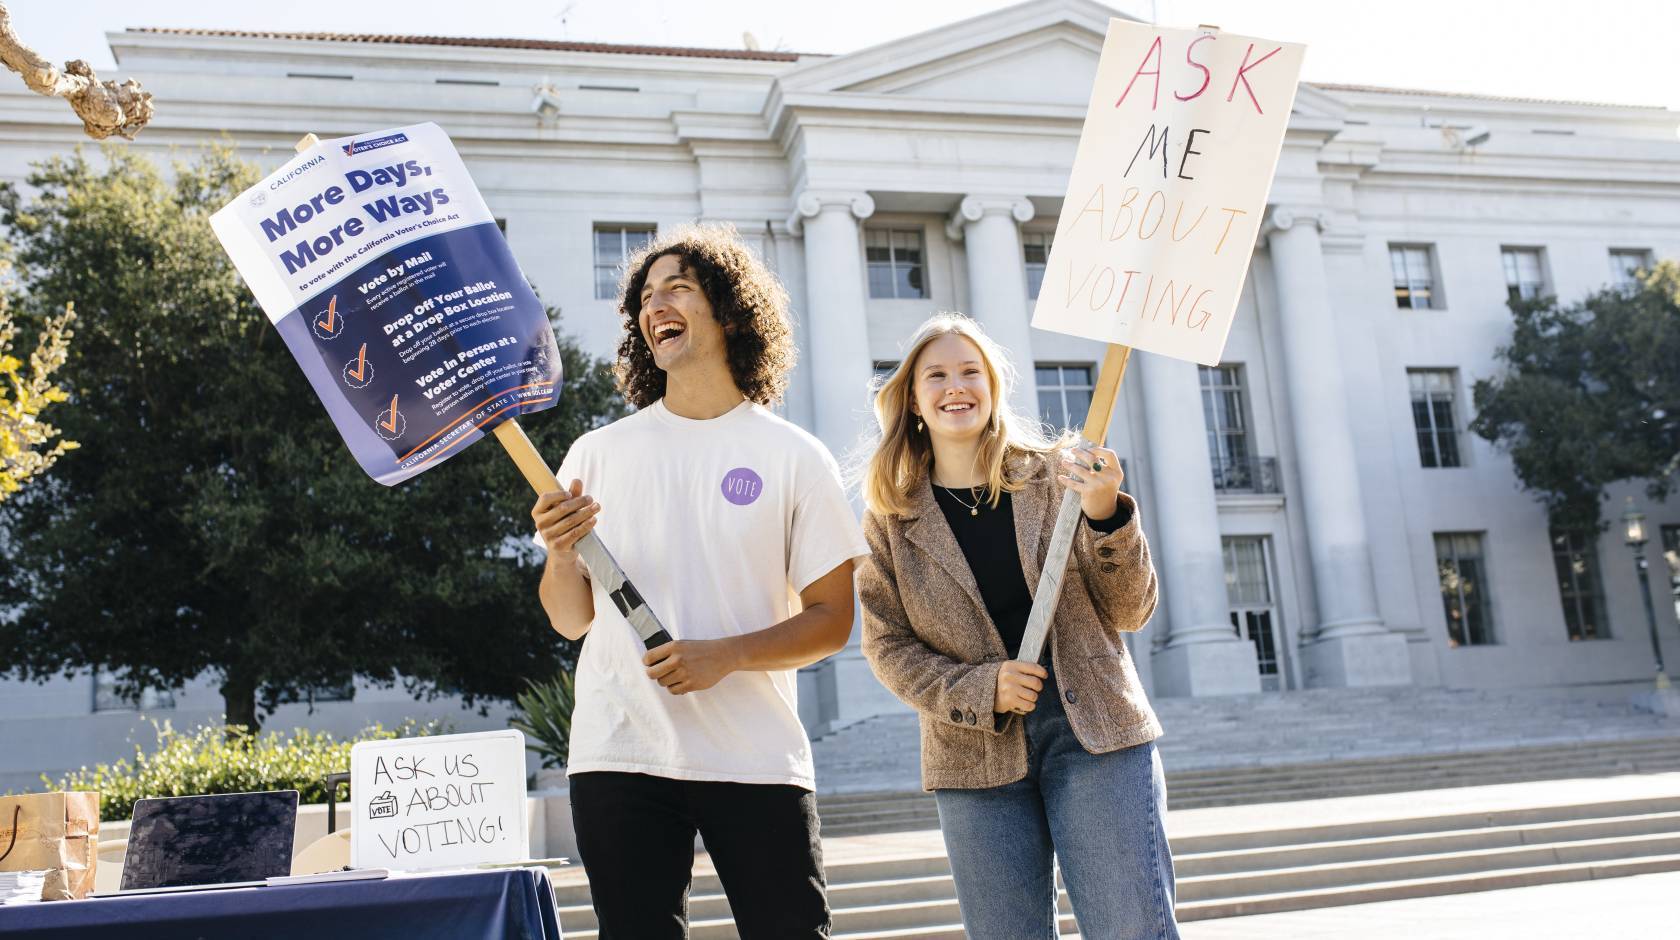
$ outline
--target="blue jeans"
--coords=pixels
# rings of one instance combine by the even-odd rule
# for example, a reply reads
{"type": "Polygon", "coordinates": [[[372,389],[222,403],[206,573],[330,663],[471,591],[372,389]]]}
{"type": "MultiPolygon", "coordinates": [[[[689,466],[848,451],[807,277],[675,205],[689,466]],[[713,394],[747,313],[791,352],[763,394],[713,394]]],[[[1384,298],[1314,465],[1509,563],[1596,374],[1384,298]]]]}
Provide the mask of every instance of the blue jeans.
{"type": "Polygon", "coordinates": [[[989,789],[938,789],[936,799],[965,929],[973,940],[1033,940],[1056,937],[1057,895],[1052,858],[1058,861],[1081,934],[1090,940],[1179,938],[1174,912],[1175,878],[1164,829],[1166,794],[1162,767],[1153,742],[1095,756],[1085,750],[1073,733],[1052,674],[1034,711],[1025,716],[1028,756],[1028,775],[1020,781],[989,789]]]}

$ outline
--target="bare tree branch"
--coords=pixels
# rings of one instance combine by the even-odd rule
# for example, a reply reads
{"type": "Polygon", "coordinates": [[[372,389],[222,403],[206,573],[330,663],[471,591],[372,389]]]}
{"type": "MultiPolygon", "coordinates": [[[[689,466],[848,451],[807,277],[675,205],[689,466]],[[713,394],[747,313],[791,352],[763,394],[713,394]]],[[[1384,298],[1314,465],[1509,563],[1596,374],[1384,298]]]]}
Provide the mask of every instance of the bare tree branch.
{"type": "Polygon", "coordinates": [[[130,140],[153,118],[152,96],[131,78],[119,84],[111,81],[100,82],[91,67],[83,60],[70,60],[61,71],[23,43],[14,32],[6,5],[0,1],[0,61],[9,69],[22,75],[27,88],[39,94],[66,98],[84,125],[84,131],[93,139],[104,139],[114,134],[130,140]]]}

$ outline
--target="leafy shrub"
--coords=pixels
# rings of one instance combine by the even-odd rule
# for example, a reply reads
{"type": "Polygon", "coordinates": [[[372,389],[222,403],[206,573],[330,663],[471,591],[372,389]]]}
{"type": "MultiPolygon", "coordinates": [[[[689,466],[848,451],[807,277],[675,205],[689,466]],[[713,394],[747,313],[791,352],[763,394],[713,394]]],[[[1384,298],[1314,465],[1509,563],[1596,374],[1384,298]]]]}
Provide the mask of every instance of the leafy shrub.
{"type": "Polygon", "coordinates": [[[327,795],[324,779],[327,774],[349,770],[351,746],[359,741],[388,739],[442,733],[436,723],[408,723],[390,731],[376,724],[342,741],[327,733],[295,728],[289,735],[273,731],[254,736],[242,726],[203,726],[189,732],[177,732],[169,722],[152,722],[158,738],[151,753],[137,745],[134,758],[77,770],[56,782],[43,775],[42,780],[51,790],[96,790],[101,792],[101,819],[111,821],[130,819],[134,803],[140,798],[298,789],[301,803],[325,803],[327,795]]]}
{"type": "Polygon", "coordinates": [[[527,679],[527,690],[517,696],[516,703],[522,715],[510,720],[510,725],[528,736],[527,749],[541,756],[544,769],[565,766],[568,757],[570,724],[574,705],[574,675],[563,670],[551,680],[539,683],[527,679]]]}

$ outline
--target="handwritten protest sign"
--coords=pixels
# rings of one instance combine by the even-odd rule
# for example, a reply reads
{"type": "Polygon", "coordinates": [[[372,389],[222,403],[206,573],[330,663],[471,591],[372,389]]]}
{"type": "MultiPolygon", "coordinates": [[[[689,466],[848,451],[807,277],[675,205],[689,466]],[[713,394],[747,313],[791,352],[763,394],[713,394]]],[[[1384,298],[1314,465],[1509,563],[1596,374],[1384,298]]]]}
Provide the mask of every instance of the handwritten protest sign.
{"type": "MultiPolygon", "coordinates": [[[[1235,312],[1295,94],[1304,46],[1202,30],[1172,30],[1111,18],[1071,177],[1032,322],[1037,328],[1109,342],[1093,393],[1083,437],[1101,445],[1132,348],[1211,365],[1219,363],[1235,312]]],[[[1037,662],[1057,605],[1081,509],[1077,492],[1065,491],[1017,658],[1037,662]]]]}
{"type": "Polygon", "coordinates": [[[1113,18],[1106,37],[1072,173],[1032,323],[1036,328],[1091,338],[1209,365],[1218,364],[1233,318],[1293,102],[1304,46],[1201,30],[1163,29],[1113,18]]]}
{"type": "Polygon", "coordinates": [[[352,802],[351,867],[415,871],[472,866],[484,863],[521,861],[529,857],[526,801],[524,736],[516,729],[490,732],[360,742],[351,749],[351,798],[352,802]]]}
{"type": "Polygon", "coordinates": [[[447,135],[436,124],[427,123],[316,143],[212,216],[212,228],[306,375],[360,466],[377,481],[392,486],[460,452],[489,429],[520,414],[543,410],[558,402],[561,364],[553,329],[447,135]]]}

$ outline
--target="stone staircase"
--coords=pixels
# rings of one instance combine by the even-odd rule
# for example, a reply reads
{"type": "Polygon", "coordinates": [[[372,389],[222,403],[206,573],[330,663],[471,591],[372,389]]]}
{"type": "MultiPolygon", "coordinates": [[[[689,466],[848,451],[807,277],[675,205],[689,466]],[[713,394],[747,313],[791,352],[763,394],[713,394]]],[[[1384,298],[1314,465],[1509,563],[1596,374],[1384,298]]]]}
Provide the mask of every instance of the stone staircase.
{"type": "MultiPolygon", "coordinates": [[[[1544,780],[1680,771],[1680,736],[1671,737],[1354,760],[1278,766],[1239,767],[1167,772],[1169,809],[1189,809],[1544,780]]],[[[913,791],[819,795],[819,811],[825,836],[845,836],[938,827],[937,810],[931,793],[913,791]]]]}
{"type": "MultiPolygon", "coordinates": [[[[1168,825],[1178,879],[1178,917],[1188,921],[1512,887],[1680,870],[1680,773],[1653,776],[1440,791],[1432,801],[1382,795],[1261,807],[1220,808],[1172,812],[1168,825]],[[1557,794],[1603,792],[1611,798],[1558,803],[1557,794]],[[1326,817],[1335,820],[1311,825],[1266,824],[1326,817]],[[1433,804],[1440,810],[1421,814],[1406,810],[1433,804]]],[[[963,938],[955,893],[937,831],[824,839],[836,939],[963,938]]],[[[719,940],[736,936],[721,886],[701,855],[690,901],[691,935],[697,940],[719,940]]],[[[567,937],[592,938],[598,934],[586,886],[575,872],[555,887],[567,937]]],[[[1063,934],[1077,931],[1064,890],[1059,899],[1063,934]]]]}
{"type": "MultiPolygon", "coordinates": [[[[1316,778],[1325,776],[1312,765],[1358,766],[1359,762],[1388,758],[1437,760],[1453,755],[1475,755],[1491,775],[1502,752],[1541,747],[1570,748],[1680,738],[1680,720],[1641,712],[1632,704],[1635,686],[1607,686],[1498,690],[1457,690],[1412,688],[1321,690],[1198,699],[1157,699],[1153,704],[1166,732],[1157,742],[1168,777],[1170,796],[1189,798],[1203,771],[1227,772],[1289,767],[1316,778]]],[[[920,791],[917,718],[908,712],[870,718],[814,742],[819,790],[822,794],[901,793],[920,791]]],[[[1612,772],[1628,772],[1614,761],[1635,759],[1637,749],[1621,753],[1606,748],[1598,762],[1612,772]]],[[[1467,785],[1479,781],[1459,775],[1437,786],[1467,785]]],[[[1522,778],[1494,777],[1486,783],[1522,778]]]]}
{"type": "MultiPolygon", "coordinates": [[[[1631,687],[1458,691],[1436,689],[1326,690],[1155,703],[1168,734],[1158,742],[1169,781],[1168,829],[1178,877],[1178,917],[1188,921],[1674,870],[1680,870],[1680,721],[1642,713],[1631,706],[1631,687]]],[[[825,857],[837,938],[963,937],[932,797],[919,789],[919,740],[913,714],[872,718],[815,742],[825,857]]],[[[735,937],[726,898],[702,853],[690,897],[693,938],[735,937]]],[[[555,877],[567,937],[595,937],[595,924],[581,870],[555,877]]],[[[1077,931],[1064,893],[1061,899],[1063,933],[1077,931]]]]}

